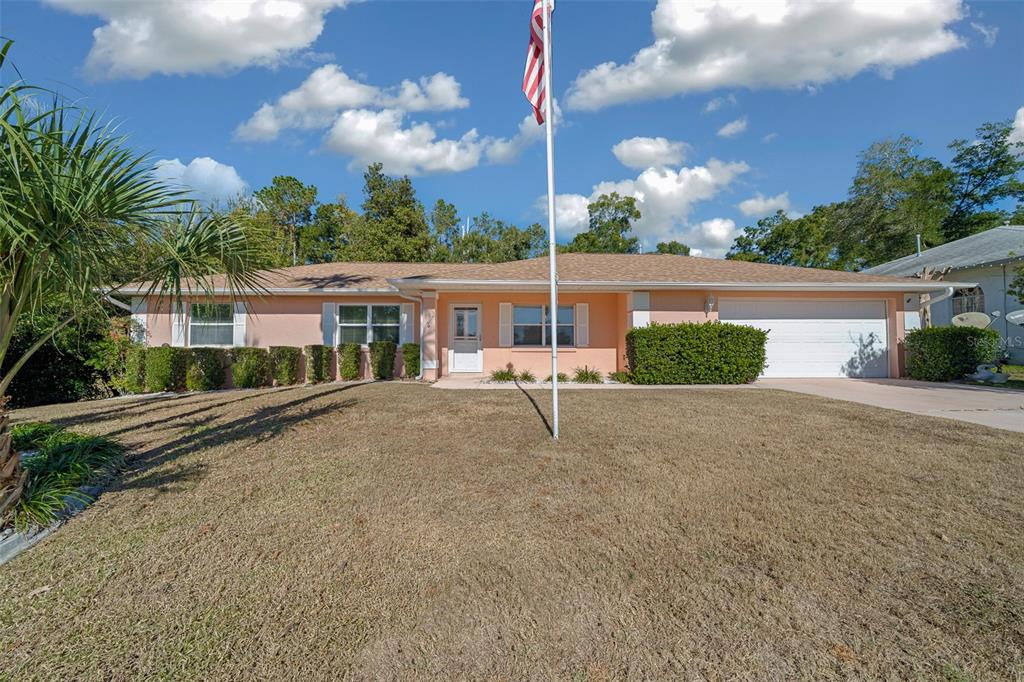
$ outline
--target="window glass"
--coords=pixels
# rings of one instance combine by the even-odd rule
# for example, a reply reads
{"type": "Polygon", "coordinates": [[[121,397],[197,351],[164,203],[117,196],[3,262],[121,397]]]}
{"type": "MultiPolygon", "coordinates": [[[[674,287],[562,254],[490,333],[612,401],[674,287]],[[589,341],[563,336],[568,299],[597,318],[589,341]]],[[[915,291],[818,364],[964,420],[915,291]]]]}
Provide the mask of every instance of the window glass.
{"type": "Polygon", "coordinates": [[[229,323],[233,323],[233,318],[230,304],[224,303],[199,303],[191,305],[191,318],[193,322],[229,323]]]}
{"type": "Polygon", "coordinates": [[[383,306],[376,305],[372,307],[372,320],[374,325],[385,324],[399,324],[400,320],[400,306],[395,305],[383,306]]]}
{"type": "Polygon", "coordinates": [[[541,324],[543,306],[514,306],[513,313],[513,324],[541,324]]]}
{"type": "Polygon", "coordinates": [[[558,345],[563,346],[574,346],[574,326],[570,325],[556,325],[558,345]]]}
{"type": "Polygon", "coordinates": [[[189,345],[194,346],[231,346],[234,340],[233,329],[233,316],[231,304],[225,303],[195,303],[190,305],[189,326],[189,345]]]}
{"type": "Polygon", "coordinates": [[[519,346],[522,345],[533,345],[538,346],[543,345],[542,335],[543,331],[541,325],[515,325],[513,328],[513,345],[519,346]]]}
{"type": "Polygon", "coordinates": [[[367,332],[365,325],[357,326],[340,326],[338,344],[349,343],[366,344],[367,332]]]}
{"type": "Polygon", "coordinates": [[[367,306],[362,306],[343,305],[338,307],[338,318],[340,324],[360,324],[365,325],[367,321],[367,306]]]}
{"type": "Polygon", "coordinates": [[[383,326],[375,325],[372,327],[373,341],[381,341],[390,340],[397,344],[399,341],[399,326],[395,325],[391,325],[383,326]]]}
{"type": "MultiPolygon", "coordinates": [[[[550,318],[547,313],[547,306],[513,306],[513,346],[543,346],[550,345],[550,318]]],[[[558,306],[557,325],[557,337],[559,345],[574,346],[574,306],[558,306]]]]}

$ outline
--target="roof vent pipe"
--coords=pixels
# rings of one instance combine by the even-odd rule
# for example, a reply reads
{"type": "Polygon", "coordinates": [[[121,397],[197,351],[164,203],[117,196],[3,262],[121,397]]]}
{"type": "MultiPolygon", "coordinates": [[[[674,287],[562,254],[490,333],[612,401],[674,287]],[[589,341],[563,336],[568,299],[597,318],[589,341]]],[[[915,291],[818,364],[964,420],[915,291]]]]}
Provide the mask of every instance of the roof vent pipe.
{"type": "Polygon", "coordinates": [[[920,257],[922,250],[922,245],[921,234],[917,233],[916,236],[916,255],[920,257]]]}

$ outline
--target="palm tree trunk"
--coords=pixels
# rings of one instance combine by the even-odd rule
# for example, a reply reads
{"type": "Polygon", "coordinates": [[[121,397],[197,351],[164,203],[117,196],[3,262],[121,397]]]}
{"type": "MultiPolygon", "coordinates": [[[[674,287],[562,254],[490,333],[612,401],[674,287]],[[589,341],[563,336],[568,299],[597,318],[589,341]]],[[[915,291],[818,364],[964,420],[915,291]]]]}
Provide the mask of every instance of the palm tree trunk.
{"type": "Polygon", "coordinates": [[[0,396],[0,521],[5,520],[13,510],[19,500],[27,480],[28,472],[21,466],[18,454],[14,452],[11,446],[12,436],[9,421],[9,414],[7,408],[9,396],[0,396]]]}

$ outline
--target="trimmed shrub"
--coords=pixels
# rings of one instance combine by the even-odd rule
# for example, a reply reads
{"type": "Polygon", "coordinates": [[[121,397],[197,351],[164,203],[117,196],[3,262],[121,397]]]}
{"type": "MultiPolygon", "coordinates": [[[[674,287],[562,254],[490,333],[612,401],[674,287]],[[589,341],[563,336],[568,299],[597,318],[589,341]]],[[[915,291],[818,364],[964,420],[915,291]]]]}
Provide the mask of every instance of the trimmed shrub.
{"type": "Polygon", "coordinates": [[[982,329],[970,327],[933,327],[910,331],[906,336],[907,372],[910,378],[928,381],[948,381],[958,379],[975,370],[978,365],[994,363],[1000,349],[1000,337],[998,332],[992,329],[982,329]]]}
{"type": "Polygon", "coordinates": [[[514,381],[518,378],[516,372],[510,363],[506,368],[492,370],[490,374],[490,381],[497,383],[505,383],[514,381]]]}
{"type": "Polygon", "coordinates": [[[361,373],[361,346],[357,343],[347,343],[339,346],[338,350],[339,378],[344,381],[348,381],[359,380],[361,373]]]}
{"type": "Polygon", "coordinates": [[[186,386],[189,391],[207,391],[221,388],[224,384],[226,376],[227,354],[223,348],[191,348],[189,352],[189,363],[186,375],[186,386]]]}
{"type": "Polygon", "coordinates": [[[186,376],[189,358],[189,350],[184,348],[162,346],[147,348],[145,355],[145,384],[148,392],[176,391],[183,391],[186,387],[186,376]]]}
{"type": "Polygon", "coordinates": [[[768,335],[766,331],[741,325],[717,322],[702,323],[655,324],[631,329],[626,335],[627,355],[631,382],[638,384],[736,384],[753,382],[762,372],[766,363],[765,346],[768,335]]]}
{"type": "Polygon", "coordinates": [[[417,378],[420,373],[420,345],[416,343],[404,343],[401,348],[403,358],[404,374],[405,378],[417,378]]]}
{"type": "Polygon", "coordinates": [[[537,379],[535,375],[530,371],[528,370],[524,370],[518,373],[517,380],[521,383],[536,383],[537,379]]]}
{"type": "Polygon", "coordinates": [[[266,348],[241,347],[232,349],[232,365],[231,369],[234,386],[238,388],[255,388],[268,386],[271,382],[270,355],[266,348]]]}
{"type": "Polygon", "coordinates": [[[603,379],[599,370],[590,368],[587,366],[574,368],[573,382],[585,384],[598,384],[603,383],[603,379]]]}
{"type": "Polygon", "coordinates": [[[387,340],[385,341],[377,341],[369,343],[370,355],[370,363],[373,378],[377,380],[387,380],[392,378],[394,373],[394,364],[397,347],[393,341],[387,340]]]}
{"type": "Polygon", "coordinates": [[[146,392],[146,354],[147,348],[141,344],[134,344],[125,352],[125,367],[123,383],[124,390],[129,393],[133,393],[137,394],[146,392]]]}
{"type": "Polygon", "coordinates": [[[307,345],[304,349],[306,361],[306,379],[307,383],[321,383],[330,380],[330,364],[332,347],[324,345],[307,345]]]}
{"type": "Polygon", "coordinates": [[[273,346],[268,349],[272,375],[277,386],[293,385],[298,383],[302,349],[297,347],[285,346],[273,346]]]}

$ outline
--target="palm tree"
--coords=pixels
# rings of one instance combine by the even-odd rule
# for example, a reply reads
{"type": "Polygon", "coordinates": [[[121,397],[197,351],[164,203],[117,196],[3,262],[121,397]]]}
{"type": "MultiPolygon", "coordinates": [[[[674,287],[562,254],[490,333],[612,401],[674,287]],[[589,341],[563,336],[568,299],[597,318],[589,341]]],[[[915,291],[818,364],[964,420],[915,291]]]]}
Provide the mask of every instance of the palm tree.
{"type": "MultiPolygon", "coordinates": [[[[212,292],[211,275],[223,274],[232,299],[243,298],[244,292],[262,289],[260,249],[246,227],[228,216],[203,214],[182,192],[169,188],[153,178],[148,159],[132,151],[116,127],[33,86],[15,80],[0,90],[0,365],[7,356],[17,323],[53,301],[66,302],[69,313],[55,322],[18,358],[8,358],[8,368],[0,377],[0,520],[16,503],[27,478],[10,443],[5,394],[13,379],[33,354],[62,329],[89,311],[110,308],[103,303],[128,283],[118,280],[125,251],[145,248],[149,265],[144,278],[153,282],[149,293],[176,301],[188,294],[212,292]]],[[[11,41],[0,46],[0,70],[4,67],[11,41]]]]}

